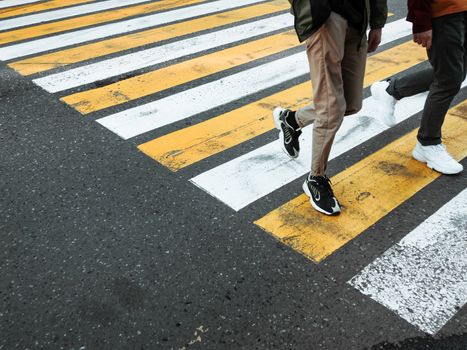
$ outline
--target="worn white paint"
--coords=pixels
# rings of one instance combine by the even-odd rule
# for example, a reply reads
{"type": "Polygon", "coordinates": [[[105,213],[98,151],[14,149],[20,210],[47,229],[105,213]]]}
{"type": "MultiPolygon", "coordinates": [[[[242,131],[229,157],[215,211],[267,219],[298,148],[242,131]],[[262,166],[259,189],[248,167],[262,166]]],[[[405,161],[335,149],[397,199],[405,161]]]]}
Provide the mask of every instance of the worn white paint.
{"type": "MultiPolygon", "coordinates": [[[[281,149],[279,141],[274,141],[243,155],[207,171],[191,179],[194,184],[237,211],[310,172],[311,161],[312,126],[303,129],[303,133],[300,138],[300,157],[294,160],[289,159],[281,149]]],[[[370,97],[364,100],[362,109],[357,115],[346,117],[335,138],[329,160],[333,159],[383,132],[388,128],[373,117],[377,115],[375,101],[370,97]]],[[[400,122],[419,112],[423,109],[426,94],[422,94],[398,101],[395,112],[397,122],[400,122]]],[[[464,80],[463,87],[467,84],[464,80]]]]}
{"type": "MultiPolygon", "coordinates": [[[[285,185],[303,176],[310,171],[311,163],[312,125],[304,129],[300,139],[300,157],[294,160],[289,159],[281,149],[279,140],[274,141],[228,162],[222,164],[191,179],[193,183],[232,208],[237,211],[285,185]]],[[[334,141],[329,160],[334,158],[353,148],[384,131],[388,127],[369,117],[375,115],[376,107],[373,98],[366,98],[363,103],[363,108],[357,115],[346,117],[334,141]]],[[[398,109],[398,122],[421,110],[424,98],[419,96],[411,99],[411,103],[402,111],[398,109]]]]}
{"type": "Polygon", "coordinates": [[[369,265],[349,282],[354,287],[391,310],[404,319],[426,333],[435,334],[448,322],[467,301],[467,189],[465,189],[404,238],[369,265]]]}
{"type": "Polygon", "coordinates": [[[285,14],[217,31],[149,49],[143,50],[109,59],[95,63],[39,78],[34,80],[35,83],[51,93],[58,92],[126,73],[182,57],[229,44],[263,34],[289,27],[293,22],[292,18],[290,14],[285,14]]]}
{"type": "Polygon", "coordinates": [[[250,69],[229,76],[206,84],[174,94],[162,99],[117,113],[97,120],[101,124],[123,138],[127,139],[186,118],[191,116],[239,99],[253,93],[281,83],[307,72],[307,66],[305,54],[299,53],[250,69]]]}
{"type": "Polygon", "coordinates": [[[0,1],[0,8],[4,8],[11,7],[28,4],[35,3],[44,0],[4,0],[0,1]]]}
{"type": "Polygon", "coordinates": [[[257,3],[263,0],[220,0],[197,5],[135,18],[117,22],[74,31],[67,33],[7,46],[0,48],[0,60],[9,60],[69,46],[121,34],[170,23],[176,21],[184,20],[198,16],[202,16],[217,12],[257,3]]]}
{"type": "Polygon", "coordinates": [[[16,28],[46,22],[53,21],[70,17],[83,15],[95,12],[117,8],[140,3],[148,1],[146,0],[109,0],[100,2],[77,6],[69,7],[68,8],[51,11],[35,14],[23,16],[11,19],[4,19],[0,21],[0,30],[4,30],[16,28]]]}
{"type": "Polygon", "coordinates": [[[404,18],[386,24],[382,31],[382,39],[379,47],[377,52],[383,49],[381,46],[388,43],[393,41],[404,37],[412,33],[412,23],[408,22],[404,18]]]}

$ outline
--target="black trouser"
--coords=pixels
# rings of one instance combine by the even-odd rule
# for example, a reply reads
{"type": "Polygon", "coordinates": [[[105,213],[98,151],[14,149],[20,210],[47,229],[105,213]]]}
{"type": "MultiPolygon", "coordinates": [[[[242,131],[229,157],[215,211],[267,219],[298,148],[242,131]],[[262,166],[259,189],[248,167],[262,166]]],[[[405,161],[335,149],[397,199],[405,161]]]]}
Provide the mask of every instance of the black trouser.
{"type": "Polygon", "coordinates": [[[433,37],[432,48],[427,52],[432,67],[391,81],[387,90],[389,94],[398,99],[414,95],[429,90],[429,94],[424,107],[420,128],[417,137],[422,146],[441,144],[441,128],[448,110],[453,99],[458,92],[467,72],[467,12],[462,12],[433,19],[433,37]]]}
{"type": "Polygon", "coordinates": [[[390,83],[386,91],[397,100],[407,97],[413,96],[420,93],[424,92],[429,91],[430,87],[433,82],[433,69],[431,66],[416,72],[408,74],[396,79],[392,78],[389,82],[390,83]]]}

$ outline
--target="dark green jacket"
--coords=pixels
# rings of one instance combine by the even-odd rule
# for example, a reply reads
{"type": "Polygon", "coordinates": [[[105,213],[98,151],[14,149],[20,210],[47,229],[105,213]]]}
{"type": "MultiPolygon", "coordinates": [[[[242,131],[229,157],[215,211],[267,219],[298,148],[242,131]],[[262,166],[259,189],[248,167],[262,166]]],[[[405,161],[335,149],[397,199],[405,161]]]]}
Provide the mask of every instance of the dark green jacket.
{"type": "MultiPolygon", "coordinates": [[[[345,10],[345,6],[348,0],[289,0],[292,6],[291,12],[294,16],[294,26],[300,42],[303,42],[325,23],[332,11],[340,13],[345,10]]],[[[363,36],[369,24],[372,29],[381,28],[385,25],[387,17],[387,0],[365,0],[365,5],[361,32],[363,36]]]]}

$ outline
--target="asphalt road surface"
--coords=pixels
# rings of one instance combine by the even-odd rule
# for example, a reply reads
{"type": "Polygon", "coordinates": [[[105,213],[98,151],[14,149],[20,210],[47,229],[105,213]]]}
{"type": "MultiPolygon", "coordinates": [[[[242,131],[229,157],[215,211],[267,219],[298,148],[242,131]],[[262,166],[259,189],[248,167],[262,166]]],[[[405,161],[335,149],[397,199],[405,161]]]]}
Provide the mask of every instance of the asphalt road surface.
{"type": "MultiPolygon", "coordinates": [[[[310,101],[311,93],[305,53],[294,35],[287,1],[231,0],[94,1],[90,0],[0,0],[0,301],[0,349],[343,349],[467,349],[467,206],[466,175],[441,176],[410,157],[425,98],[424,93],[396,103],[397,125],[389,129],[377,119],[377,105],[368,91],[372,82],[426,68],[426,52],[412,43],[403,1],[389,0],[390,12],[381,47],[368,59],[362,112],[346,119],[335,143],[328,171],[344,210],[339,218],[324,218],[312,210],[300,188],[309,166],[311,130],[303,130],[301,156],[292,162],[281,153],[270,110],[278,104],[298,107],[310,101]]],[[[464,86],[454,101],[442,132],[449,151],[466,167],[466,90],[464,86]]]]}

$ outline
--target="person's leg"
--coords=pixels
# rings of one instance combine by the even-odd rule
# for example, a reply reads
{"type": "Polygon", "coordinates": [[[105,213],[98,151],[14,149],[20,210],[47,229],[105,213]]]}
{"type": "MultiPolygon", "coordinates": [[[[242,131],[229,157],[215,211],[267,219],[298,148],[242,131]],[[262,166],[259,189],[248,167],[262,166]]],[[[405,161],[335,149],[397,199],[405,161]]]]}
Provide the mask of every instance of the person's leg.
{"type": "Polygon", "coordinates": [[[302,128],[314,121],[313,130],[312,161],[311,174],[315,176],[324,176],[331,147],[336,133],[341,124],[346,108],[342,76],[341,63],[344,56],[346,35],[348,26],[346,20],[336,13],[332,13],[326,24],[307,40],[307,49],[313,92],[314,105],[297,111],[297,120],[302,128]]]}
{"type": "Polygon", "coordinates": [[[429,53],[430,62],[433,66],[434,80],[424,107],[420,128],[417,137],[417,143],[412,154],[415,159],[425,163],[431,168],[444,174],[456,174],[462,172],[463,166],[452,157],[447,151],[441,140],[441,129],[447,112],[453,99],[458,92],[466,74],[466,49],[467,17],[465,13],[444,16],[433,20],[433,43],[429,53]]]}
{"type": "Polygon", "coordinates": [[[335,133],[340,125],[345,111],[345,102],[342,79],[341,64],[344,53],[347,22],[344,18],[332,12],[326,23],[306,40],[307,56],[309,64],[311,80],[313,89],[313,102],[297,111],[293,111],[285,108],[277,107],[273,110],[273,117],[276,128],[280,130],[279,139],[283,151],[291,158],[297,158],[300,152],[299,141],[301,129],[315,122],[313,134],[312,159],[311,173],[323,177],[330,149],[335,133]]]}
{"type": "Polygon", "coordinates": [[[463,13],[464,17],[464,49],[463,64],[464,62],[463,69],[463,77],[462,81],[464,81],[466,79],[467,75],[467,11],[466,11],[463,13]]]}
{"type": "Polygon", "coordinates": [[[467,76],[467,12],[464,12],[464,31],[465,29],[464,36],[464,65],[463,80],[465,80],[467,76]]]}
{"type": "Polygon", "coordinates": [[[431,145],[436,145],[441,143],[441,128],[446,114],[454,97],[458,92],[465,76],[465,33],[466,29],[465,16],[462,12],[458,14],[449,15],[433,19],[433,39],[432,48],[428,51],[430,62],[433,66],[434,78],[424,108],[420,128],[417,137],[418,141],[424,146],[431,145]]]}
{"type": "Polygon", "coordinates": [[[336,133],[342,122],[346,109],[346,102],[344,94],[344,87],[341,64],[344,57],[347,28],[347,21],[336,13],[332,13],[325,25],[307,41],[307,50],[314,96],[314,103],[298,111],[296,115],[301,128],[313,122],[312,162],[310,173],[303,185],[303,189],[310,199],[311,205],[320,212],[329,215],[338,215],[340,211],[340,206],[333,193],[329,180],[325,175],[330,150],[336,133]]]}
{"type": "MultiPolygon", "coordinates": [[[[362,39],[360,33],[351,27],[347,27],[344,45],[344,54],[341,63],[341,71],[344,95],[346,106],[345,115],[349,115],[357,113],[362,108],[363,83],[366,63],[367,51],[367,43],[366,38],[362,39]]],[[[296,112],[296,119],[299,126],[304,127],[314,122],[318,117],[316,110],[315,104],[311,103],[296,112]]]]}
{"type": "Polygon", "coordinates": [[[316,120],[318,116],[316,112],[316,108],[314,102],[313,102],[308,105],[299,109],[295,112],[295,120],[300,128],[303,128],[311,124],[316,120]]]}
{"type": "Polygon", "coordinates": [[[415,95],[422,92],[428,91],[433,81],[433,68],[431,66],[414,73],[405,75],[398,78],[392,78],[388,80],[374,83],[370,88],[372,96],[377,102],[375,109],[375,117],[381,121],[384,124],[390,127],[396,125],[396,119],[394,113],[395,107],[395,103],[399,100],[403,98],[415,95]]]}
{"type": "Polygon", "coordinates": [[[345,115],[351,115],[356,113],[361,110],[363,97],[363,83],[364,81],[368,44],[365,36],[362,40],[360,33],[356,30],[349,27],[346,38],[344,57],[342,61],[342,75],[344,87],[344,94],[346,102],[346,108],[345,115]]]}
{"type": "Polygon", "coordinates": [[[434,78],[433,72],[433,68],[431,66],[426,68],[419,71],[396,78],[392,78],[388,81],[389,85],[386,90],[386,92],[397,100],[415,95],[429,90],[434,78]]]}

